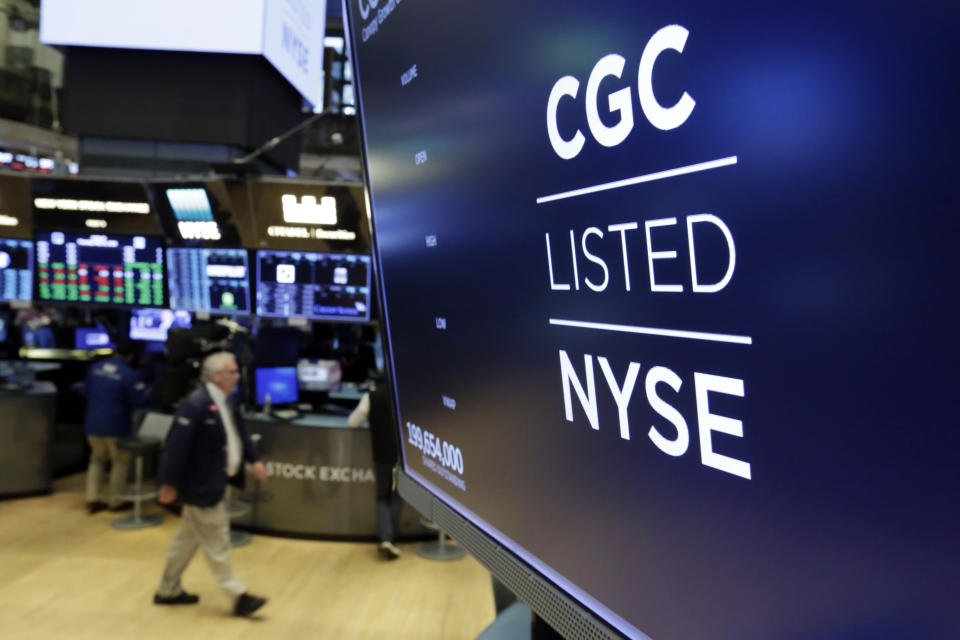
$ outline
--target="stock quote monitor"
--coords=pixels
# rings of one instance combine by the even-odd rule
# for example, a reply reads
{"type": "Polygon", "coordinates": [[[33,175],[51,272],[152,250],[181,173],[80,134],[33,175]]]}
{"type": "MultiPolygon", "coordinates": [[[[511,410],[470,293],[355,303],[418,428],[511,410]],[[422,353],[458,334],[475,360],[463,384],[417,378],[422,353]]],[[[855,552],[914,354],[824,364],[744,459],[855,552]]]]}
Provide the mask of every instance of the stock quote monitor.
{"type": "Polygon", "coordinates": [[[341,321],[365,321],[370,319],[370,256],[362,255],[298,252],[292,251],[257,250],[257,315],[275,317],[303,317],[313,319],[341,321]]]}
{"type": "Polygon", "coordinates": [[[248,253],[245,249],[197,248],[168,248],[167,253],[167,265],[170,305],[172,309],[228,314],[248,314],[250,310],[250,291],[248,261],[248,253]]]}
{"type": "Polygon", "coordinates": [[[79,303],[147,307],[164,307],[165,301],[163,239],[158,237],[97,234],[88,235],[55,231],[37,233],[35,247],[37,300],[42,302],[79,303]]]}
{"type": "Polygon", "coordinates": [[[956,400],[960,317],[957,196],[955,91],[943,87],[960,73],[955,47],[959,3],[878,3],[628,2],[550,3],[519,0],[467,3],[415,0],[380,5],[350,0],[348,9],[363,127],[363,145],[403,455],[402,494],[463,544],[560,633],[572,637],[763,639],[960,638],[960,474],[956,400]]]}
{"type": "Polygon", "coordinates": [[[33,285],[33,242],[28,240],[10,239],[0,238],[0,301],[32,301],[33,285]]]}

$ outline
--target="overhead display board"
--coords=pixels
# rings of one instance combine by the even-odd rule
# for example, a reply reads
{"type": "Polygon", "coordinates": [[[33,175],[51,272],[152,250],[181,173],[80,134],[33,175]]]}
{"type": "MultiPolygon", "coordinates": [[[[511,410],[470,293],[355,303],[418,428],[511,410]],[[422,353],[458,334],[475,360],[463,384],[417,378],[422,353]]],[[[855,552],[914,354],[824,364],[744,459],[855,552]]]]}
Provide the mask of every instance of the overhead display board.
{"type": "Polygon", "coordinates": [[[278,71],[312,104],[319,105],[322,99],[322,39],[325,32],[326,0],[173,0],[138,2],[123,0],[45,0],[41,3],[40,38],[45,44],[243,54],[263,54],[278,71]]]}
{"type": "Polygon", "coordinates": [[[530,568],[517,574],[546,581],[610,630],[631,638],[918,638],[944,640],[960,637],[960,510],[956,391],[958,351],[956,140],[960,139],[951,84],[960,74],[953,47],[960,18],[958,3],[833,3],[597,2],[579,3],[348,0],[368,177],[406,476],[451,507],[492,543],[471,550],[503,548],[530,568]]]}
{"type": "MultiPolygon", "coordinates": [[[[152,182],[147,185],[151,203],[157,213],[165,235],[173,245],[192,246],[217,246],[234,247],[242,244],[240,229],[242,225],[237,214],[237,204],[231,196],[225,182],[220,180],[205,181],[152,182]]],[[[241,189],[241,200],[246,200],[247,194],[241,189]]]]}
{"type": "Polygon", "coordinates": [[[248,267],[248,253],[247,249],[168,248],[167,255],[168,288],[171,309],[232,314],[248,314],[250,310],[250,275],[248,267]]]}
{"type": "Polygon", "coordinates": [[[250,202],[260,246],[277,249],[353,253],[370,253],[369,227],[362,186],[358,184],[323,184],[294,180],[261,179],[249,181],[250,202]]]}
{"type": "Polygon", "coordinates": [[[37,293],[36,300],[44,302],[93,304],[114,306],[165,307],[164,258],[164,246],[162,238],[156,237],[91,234],[84,235],[54,231],[37,233],[35,250],[37,293]]]}
{"type": "Polygon", "coordinates": [[[257,270],[256,285],[257,315],[272,317],[297,317],[336,321],[366,321],[370,319],[370,256],[263,250],[257,252],[257,270]]]}
{"type": "Polygon", "coordinates": [[[143,182],[132,180],[90,180],[75,178],[36,178],[29,180],[32,197],[33,224],[36,229],[47,230],[67,230],[81,232],[93,231],[102,233],[134,235],[160,235],[162,231],[159,221],[150,202],[143,182]]]}
{"type": "Polygon", "coordinates": [[[29,240],[23,240],[4,238],[0,238],[0,301],[32,301],[33,283],[33,242],[29,240]]]}
{"type": "Polygon", "coordinates": [[[33,240],[31,180],[24,176],[17,176],[5,175],[0,177],[0,237],[33,240]]]}

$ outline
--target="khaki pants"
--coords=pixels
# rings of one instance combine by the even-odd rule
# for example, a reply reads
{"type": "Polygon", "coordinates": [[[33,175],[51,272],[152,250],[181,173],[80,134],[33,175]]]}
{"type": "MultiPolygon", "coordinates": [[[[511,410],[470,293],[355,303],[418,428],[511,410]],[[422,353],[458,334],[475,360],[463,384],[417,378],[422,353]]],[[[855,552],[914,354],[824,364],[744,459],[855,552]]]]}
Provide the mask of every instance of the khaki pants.
{"type": "Polygon", "coordinates": [[[117,449],[117,437],[87,436],[91,450],[91,456],[86,479],[86,501],[91,502],[107,502],[111,507],[118,506],[121,502],[117,496],[126,483],[127,472],[130,458],[130,452],[117,449]],[[105,467],[109,460],[111,467],[109,482],[109,494],[106,490],[106,476],[105,467]]]}
{"type": "Polygon", "coordinates": [[[236,577],[233,571],[230,553],[229,521],[223,501],[212,507],[201,507],[190,505],[183,505],[180,526],[169,546],[163,575],[156,593],[162,597],[172,597],[182,593],[181,576],[198,548],[202,549],[208,565],[213,575],[227,595],[234,600],[247,591],[247,586],[236,577]]]}

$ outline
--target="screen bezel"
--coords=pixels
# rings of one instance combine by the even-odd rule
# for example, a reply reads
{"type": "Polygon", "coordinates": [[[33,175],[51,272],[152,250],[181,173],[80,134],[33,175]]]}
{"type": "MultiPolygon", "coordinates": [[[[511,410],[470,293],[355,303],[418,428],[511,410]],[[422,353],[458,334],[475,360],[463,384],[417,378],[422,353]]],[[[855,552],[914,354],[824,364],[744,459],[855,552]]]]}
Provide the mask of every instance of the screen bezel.
{"type": "Polygon", "coordinates": [[[304,318],[310,320],[352,323],[369,323],[371,319],[371,301],[373,294],[371,287],[372,271],[375,259],[372,255],[365,254],[324,252],[278,249],[256,249],[254,258],[256,266],[254,285],[255,292],[251,295],[254,299],[253,314],[260,317],[279,318],[290,317],[279,313],[271,313],[261,309],[260,304],[261,264],[260,260],[261,254],[267,253],[280,254],[299,254],[321,256],[349,257],[369,257],[366,280],[367,296],[367,309],[364,315],[355,317],[315,314],[304,314],[291,317],[304,318]]]}

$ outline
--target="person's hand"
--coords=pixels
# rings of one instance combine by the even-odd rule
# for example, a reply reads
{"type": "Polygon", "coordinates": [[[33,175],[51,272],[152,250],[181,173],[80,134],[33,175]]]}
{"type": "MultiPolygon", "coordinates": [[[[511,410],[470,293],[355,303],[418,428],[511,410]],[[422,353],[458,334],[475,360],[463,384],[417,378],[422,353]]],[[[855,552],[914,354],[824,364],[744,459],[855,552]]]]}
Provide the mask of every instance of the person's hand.
{"type": "Polygon", "coordinates": [[[177,491],[175,487],[171,485],[161,485],[157,499],[160,504],[172,504],[176,499],[177,495],[177,491]]]}
{"type": "Polygon", "coordinates": [[[257,461],[252,464],[251,470],[258,481],[263,482],[267,481],[267,471],[265,466],[262,461],[257,461]]]}

